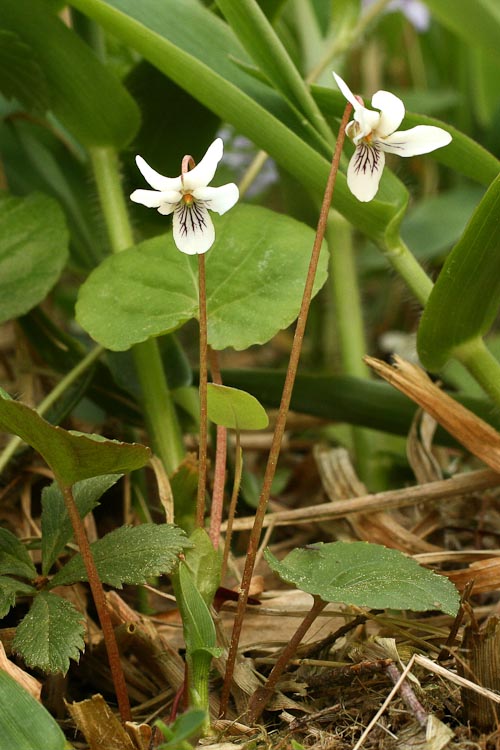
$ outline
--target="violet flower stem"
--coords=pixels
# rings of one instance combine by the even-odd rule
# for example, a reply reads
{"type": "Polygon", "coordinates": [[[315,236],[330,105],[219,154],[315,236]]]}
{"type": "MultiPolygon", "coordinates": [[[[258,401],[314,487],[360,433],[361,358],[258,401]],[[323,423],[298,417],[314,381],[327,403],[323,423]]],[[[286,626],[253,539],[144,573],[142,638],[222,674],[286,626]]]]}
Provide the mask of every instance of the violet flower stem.
{"type": "Polygon", "coordinates": [[[262,489],[248,545],[246,560],[239,592],[239,596],[228,655],[225,676],[221,694],[220,715],[224,716],[227,709],[237,652],[258,546],[278,460],[300,356],[313,290],[315,276],[326,228],[345,136],[345,129],[353,106],[347,104],[340,126],[334,154],[321,208],[300,310],[297,321],[292,348],[274,433],[264,477],[262,489]]]}

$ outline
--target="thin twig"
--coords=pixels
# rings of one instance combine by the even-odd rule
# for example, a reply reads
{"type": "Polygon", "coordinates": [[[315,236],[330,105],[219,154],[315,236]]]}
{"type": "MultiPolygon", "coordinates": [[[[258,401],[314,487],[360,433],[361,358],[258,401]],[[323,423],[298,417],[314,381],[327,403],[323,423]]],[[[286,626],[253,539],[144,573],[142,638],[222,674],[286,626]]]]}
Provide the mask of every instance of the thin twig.
{"type": "Polygon", "coordinates": [[[132,717],[125,679],[115,634],[107,604],[103,587],[96,566],[84,526],[74,499],[71,486],[60,485],[63,495],[68,515],[72,525],[75,538],[83,560],[92,594],[102,630],[120,715],[122,722],[131,721],[132,717]]]}
{"type": "Polygon", "coordinates": [[[319,218],[300,310],[297,321],[294,338],[280,405],[258,505],[248,545],[246,561],[241,583],[237,610],[233,627],[224,682],[221,695],[220,713],[223,718],[226,713],[237,652],[258,546],[280,451],[297,370],[313,291],[315,276],[325,232],[344,141],[346,126],[353,106],[347,104],[340,126],[332,164],[326,187],[319,218]]]}
{"type": "Polygon", "coordinates": [[[232,529],[241,482],[243,464],[241,447],[240,442],[240,431],[236,430],[235,457],[234,478],[233,487],[228,514],[226,533],[221,573],[221,580],[223,580],[226,572],[230,549],[232,533],[232,529]]]}

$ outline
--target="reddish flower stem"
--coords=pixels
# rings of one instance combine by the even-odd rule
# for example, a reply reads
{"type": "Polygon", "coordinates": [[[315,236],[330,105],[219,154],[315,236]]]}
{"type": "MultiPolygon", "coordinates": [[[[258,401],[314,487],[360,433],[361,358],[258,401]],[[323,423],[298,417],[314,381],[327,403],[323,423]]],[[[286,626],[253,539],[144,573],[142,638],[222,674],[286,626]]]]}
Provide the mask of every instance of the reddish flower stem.
{"type": "Polygon", "coordinates": [[[208,429],[207,406],[207,317],[206,294],[205,254],[198,254],[199,286],[199,327],[200,331],[199,340],[200,355],[199,374],[200,425],[199,436],[198,486],[196,512],[196,525],[202,528],[204,524],[207,466],[207,445],[208,429]]]}
{"type": "Polygon", "coordinates": [[[71,522],[75,538],[83,560],[92,594],[102,630],[120,715],[122,722],[131,721],[132,717],[125,679],[121,663],[120,656],[115,634],[106,600],[104,590],[95,563],[85,529],[73,496],[72,487],[60,484],[69,518],[71,522]]]}
{"type": "MultiPolygon", "coordinates": [[[[216,432],[216,450],[214,470],[214,476],[210,522],[209,535],[215,549],[218,549],[223,508],[226,468],[227,446],[227,429],[221,425],[217,425],[216,432]]],[[[212,380],[215,384],[222,385],[222,381],[217,352],[208,347],[208,356],[212,380]]]]}
{"type": "Polygon", "coordinates": [[[345,130],[353,105],[347,104],[340,126],[335,150],[321,208],[301,306],[297,321],[293,343],[279,410],[258,505],[248,545],[246,560],[239,592],[238,607],[236,612],[228,655],[225,676],[221,694],[220,716],[224,718],[227,709],[239,641],[259,542],[279,455],[301,351],[317,267],[331,203],[345,136],[345,130]]]}
{"type": "Polygon", "coordinates": [[[296,631],[276,662],[265,684],[254,692],[249,702],[248,719],[249,726],[253,724],[258,720],[272,696],[277,683],[288,663],[295,653],[303,638],[319,614],[328,603],[315,596],[313,606],[300,624],[296,631]]]}

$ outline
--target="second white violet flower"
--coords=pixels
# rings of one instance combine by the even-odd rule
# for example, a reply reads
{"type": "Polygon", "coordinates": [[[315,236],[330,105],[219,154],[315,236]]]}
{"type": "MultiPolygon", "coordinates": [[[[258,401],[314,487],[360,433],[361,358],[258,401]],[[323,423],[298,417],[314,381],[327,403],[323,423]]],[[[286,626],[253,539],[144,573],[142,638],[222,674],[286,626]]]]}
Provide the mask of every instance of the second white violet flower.
{"type": "Polygon", "coordinates": [[[223,214],[235,205],[239,197],[239,190],[233,182],[219,187],[208,187],[214,176],[217,166],[223,155],[223,139],[217,138],[210,146],[201,161],[192,169],[174,178],[165,177],[151,168],[141,156],[136,156],[136,163],[143,176],[153,190],[137,189],[130,195],[130,199],[147,207],[156,208],[161,215],[173,214],[173,236],[175,244],[180,251],[190,255],[206,253],[215,241],[215,232],[209,210],[223,214]]]}
{"type": "Polygon", "coordinates": [[[405,116],[405,108],[403,102],[392,93],[382,90],[373,95],[371,103],[379,112],[368,109],[351,91],[345,82],[334,71],[333,75],[341,92],[354,108],[354,119],[347,125],[346,134],[357,147],[348,165],[347,180],[348,186],[353,194],[362,202],[367,202],[373,199],[377,192],[385,163],[385,152],[407,157],[424,154],[447,145],[453,139],[448,132],[439,127],[422,125],[403,131],[396,131],[405,116]]]}

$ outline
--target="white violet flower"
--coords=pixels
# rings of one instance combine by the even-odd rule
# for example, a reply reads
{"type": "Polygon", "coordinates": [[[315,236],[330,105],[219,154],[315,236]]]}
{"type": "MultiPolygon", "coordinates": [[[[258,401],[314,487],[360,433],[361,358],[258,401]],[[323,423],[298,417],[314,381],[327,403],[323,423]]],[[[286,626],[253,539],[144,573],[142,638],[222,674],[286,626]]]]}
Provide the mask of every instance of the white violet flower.
{"type": "Polygon", "coordinates": [[[405,108],[403,102],[396,96],[389,92],[381,90],[373,95],[371,105],[381,111],[376,112],[365,107],[339,76],[332,73],[341,92],[352,105],[354,109],[354,119],[347,125],[346,133],[357,147],[348,165],[347,178],[348,186],[353,194],[362,202],[368,202],[376,195],[385,163],[385,152],[407,157],[427,153],[447,145],[452,139],[450,134],[443,129],[435,126],[417,126],[405,131],[396,131],[405,116],[405,108]]]}
{"type": "Polygon", "coordinates": [[[137,189],[130,195],[130,199],[147,207],[156,208],[161,215],[173,214],[173,238],[178,249],[188,255],[201,254],[209,250],[215,239],[215,231],[208,209],[212,210],[222,215],[235,205],[239,197],[238,187],[233,183],[217,187],[207,187],[214,176],[217,166],[223,155],[223,141],[218,137],[210,146],[202,160],[191,170],[183,172],[179,177],[171,178],[163,176],[150,167],[141,156],[136,156],[136,163],[144,178],[154,190],[137,189]]]}

